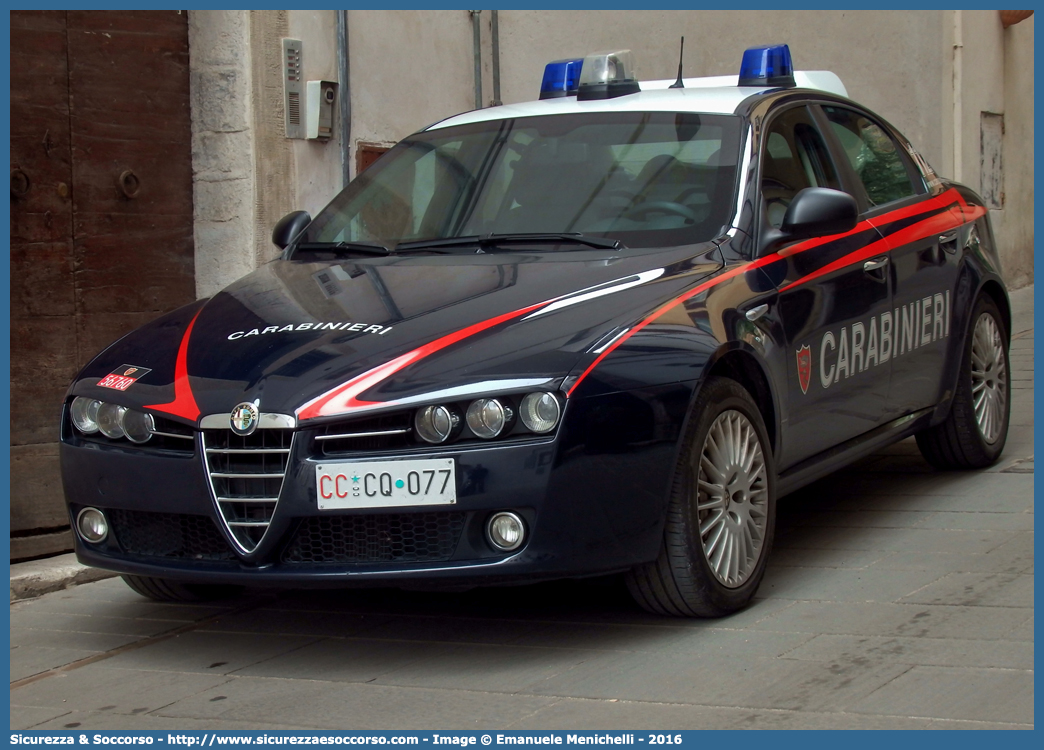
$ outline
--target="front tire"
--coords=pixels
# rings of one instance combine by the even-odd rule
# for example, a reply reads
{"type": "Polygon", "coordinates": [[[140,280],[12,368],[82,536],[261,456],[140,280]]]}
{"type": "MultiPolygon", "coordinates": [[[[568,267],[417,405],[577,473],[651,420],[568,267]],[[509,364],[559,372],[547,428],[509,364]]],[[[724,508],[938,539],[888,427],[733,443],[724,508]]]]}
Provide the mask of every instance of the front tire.
{"type": "Polygon", "coordinates": [[[147,598],[161,602],[201,602],[235,598],[242,593],[243,587],[232,585],[184,583],[168,579],[131,575],[121,575],[124,582],[137,593],[147,598]]]}
{"type": "Polygon", "coordinates": [[[973,311],[972,324],[963,348],[959,379],[949,414],[943,423],[926,429],[916,435],[917,444],[924,458],[937,469],[972,469],[985,467],[995,462],[1000,455],[1006,442],[1010,412],[1010,378],[1007,353],[1008,335],[1001,316],[993,299],[983,293],[977,300],[973,311]]]}
{"type": "Polygon", "coordinates": [[[675,471],[660,554],[654,562],[635,567],[627,575],[627,586],[638,604],[651,613],[673,616],[721,617],[741,609],[751,601],[764,574],[774,532],[775,514],[775,474],[770,445],[761,413],[746,390],[730,378],[712,378],[707,381],[696,400],[675,471]]]}

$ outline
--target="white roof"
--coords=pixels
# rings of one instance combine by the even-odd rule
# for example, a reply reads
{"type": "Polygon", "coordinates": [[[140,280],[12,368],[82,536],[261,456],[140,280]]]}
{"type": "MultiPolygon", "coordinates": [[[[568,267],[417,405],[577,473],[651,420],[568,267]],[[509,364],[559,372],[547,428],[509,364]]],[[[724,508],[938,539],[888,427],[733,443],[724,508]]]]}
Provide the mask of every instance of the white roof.
{"type": "MultiPolygon", "coordinates": [[[[641,92],[611,99],[579,101],[573,96],[511,104],[480,109],[454,116],[430,126],[429,130],[471,123],[533,116],[588,112],[649,111],[692,112],[719,114],[733,114],[741,102],[752,95],[769,90],[773,87],[738,87],[738,75],[683,79],[685,88],[669,89],[674,80],[640,82],[641,92]]],[[[795,80],[799,88],[816,89],[847,97],[847,91],[837,75],[828,71],[795,71],[795,80]]]]}

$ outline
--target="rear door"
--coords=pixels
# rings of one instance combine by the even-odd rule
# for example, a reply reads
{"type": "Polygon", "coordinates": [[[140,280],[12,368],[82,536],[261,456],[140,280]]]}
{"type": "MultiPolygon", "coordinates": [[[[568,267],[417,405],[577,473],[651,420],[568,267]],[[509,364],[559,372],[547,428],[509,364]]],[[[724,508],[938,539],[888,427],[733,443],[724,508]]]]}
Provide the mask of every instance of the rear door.
{"type": "Polygon", "coordinates": [[[896,417],[934,405],[941,399],[942,378],[951,335],[951,304],[958,271],[958,230],[963,220],[955,191],[931,194],[903,144],[884,123],[873,116],[854,107],[824,104],[822,109],[844,157],[840,157],[858,180],[858,188],[867,206],[866,219],[878,229],[887,242],[890,278],[894,291],[892,310],[892,381],[888,403],[888,416],[896,417]]]}

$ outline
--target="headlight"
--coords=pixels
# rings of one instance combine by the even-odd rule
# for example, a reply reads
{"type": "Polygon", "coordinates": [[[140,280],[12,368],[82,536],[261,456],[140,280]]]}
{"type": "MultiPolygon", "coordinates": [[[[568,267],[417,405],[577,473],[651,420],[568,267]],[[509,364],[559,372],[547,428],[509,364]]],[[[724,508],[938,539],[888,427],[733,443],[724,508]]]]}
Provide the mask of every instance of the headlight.
{"type": "Polygon", "coordinates": [[[97,422],[99,409],[102,405],[101,401],[80,396],[74,399],[71,406],[70,415],[74,425],[81,432],[85,434],[92,434],[98,431],[99,427],[97,422]]]}
{"type": "Polygon", "coordinates": [[[475,435],[484,439],[491,439],[501,434],[513,416],[511,410],[496,399],[478,399],[470,404],[467,410],[466,419],[468,426],[475,435]]]}
{"type": "Polygon", "coordinates": [[[155,418],[150,414],[129,409],[125,407],[85,397],[76,397],[70,407],[70,416],[76,429],[83,434],[88,435],[99,432],[110,439],[126,438],[133,443],[140,444],[147,442],[152,438],[155,430],[155,418]]]}
{"type": "Polygon", "coordinates": [[[121,425],[127,439],[134,443],[144,443],[151,439],[154,428],[154,419],[152,415],[127,409],[123,412],[121,425]]]}
{"type": "Polygon", "coordinates": [[[461,439],[466,443],[497,440],[521,440],[549,434],[558,426],[562,416],[562,403],[553,392],[538,391],[525,394],[507,394],[429,406],[419,408],[412,416],[414,440],[434,444],[447,444],[461,439]]]}
{"type": "Polygon", "coordinates": [[[428,443],[439,444],[448,440],[460,422],[460,416],[445,406],[439,405],[425,407],[417,412],[414,422],[415,429],[419,437],[428,443]]]}
{"type": "Polygon", "coordinates": [[[545,392],[535,392],[526,395],[523,399],[520,408],[522,421],[526,428],[535,433],[545,433],[553,429],[557,424],[561,414],[561,409],[558,401],[552,394],[545,392]]]}
{"type": "Polygon", "coordinates": [[[98,411],[97,423],[99,429],[103,435],[112,439],[117,439],[125,436],[124,430],[122,426],[122,422],[123,414],[127,408],[109,403],[103,403],[98,411]]]}

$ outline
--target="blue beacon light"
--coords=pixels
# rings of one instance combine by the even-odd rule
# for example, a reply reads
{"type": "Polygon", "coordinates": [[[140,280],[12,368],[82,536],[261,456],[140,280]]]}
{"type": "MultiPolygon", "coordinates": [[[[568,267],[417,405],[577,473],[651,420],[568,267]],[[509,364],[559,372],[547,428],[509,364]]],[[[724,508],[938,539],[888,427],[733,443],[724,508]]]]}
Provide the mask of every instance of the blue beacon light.
{"type": "Polygon", "coordinates": [[[540,91],[539,100],[577,95],[579,82],[583,58],[574,59],[558,60],[550,62],[546,65],[540,91]]]}
{"type": "Polygon", "coordinates": [[[796,86],[791,55],[788,44],[749,48],[744,52],[740,69],[738,86],[775,87],[792,87],[796,86]]]}

